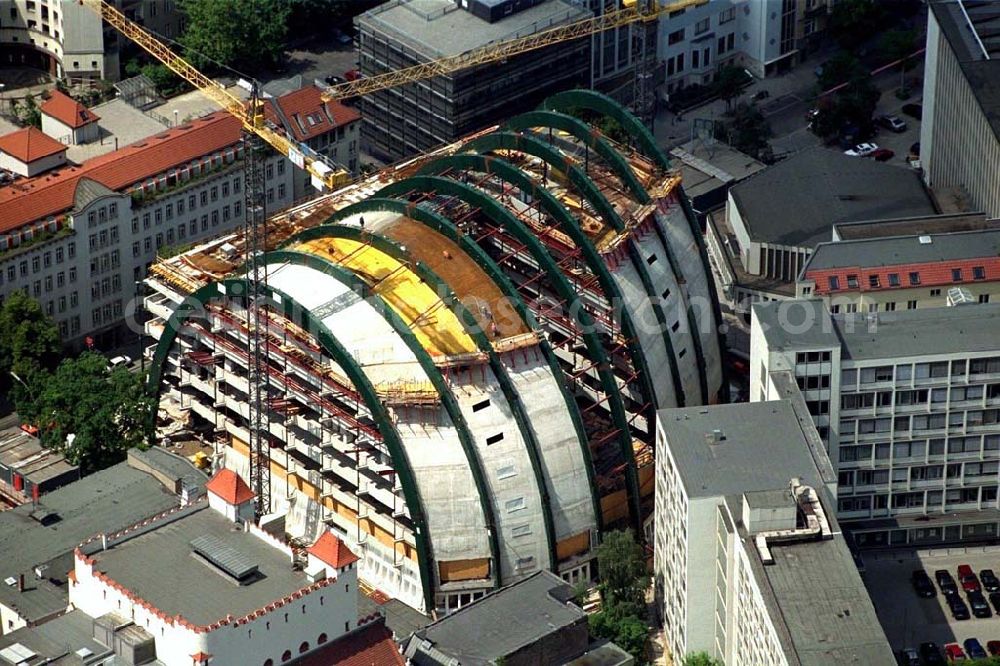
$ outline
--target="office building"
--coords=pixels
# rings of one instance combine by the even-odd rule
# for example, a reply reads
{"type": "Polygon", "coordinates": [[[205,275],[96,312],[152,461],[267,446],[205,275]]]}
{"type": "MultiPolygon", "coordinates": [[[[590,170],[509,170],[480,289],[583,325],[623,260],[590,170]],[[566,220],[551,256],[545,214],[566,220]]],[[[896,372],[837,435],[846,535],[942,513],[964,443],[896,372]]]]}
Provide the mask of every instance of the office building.
{"type": "Polygon", "coordinates": [[[977,304],[852,315],[831,315],[821,299],[758,304],[753,307],[751,336],[750,395],[752,402],[787,396],[797,385],[838,472],[837,515],[860,547],[923,546],[996,538],[999,523],[997,474],[1000,463],[1000,382],[1000,346],[996,333],[1000,315],[1000,304],[977,304]]]}
{"type": "MultiPolygon", "coordinates": [[[[361,575],[368,584],[421,610],[453,611],[496,588],[549,568],[573,583],[591,578],[599,525],[640,527],[651,510],[654,408],[725,401],[718,321],[697,227],[675,172],[634,117],[602,95],[576,91],[548,103],[605,110],[633,134],[634,153],[584,123],[570,124],[549,143],[527,131],[491,129],[372,176],[270,221],[269,285],[277,299],[268,408],[272,501],[311,518],[304,526],[327,522],[362,556],[361,575]]],[[[244,287],[220,277],[235,271],[243,255],[244,238],[232,235],[206,243],[151,268],[148,333],[154,338],[151,381],[161,395],[226,440],[225,465],[247,476],[249,433],[243,308],[226,296],[244,287]],[[208,319],[185,308],[173,316],[186,296],[204,303],[208,319]]],[[[535,113],[531,126],[561,121],[557,114],[535,113]]]]}
{"type": "Polygon", "coordinates": [[[720,298],[739,311],[746,312],[752,302],[792,298],[795,294],[795,281],[805,262],[820,242],[832,239],[832,226],[849,222],[936,214],[936,210],[918,175],[914,172],[870,160],[848,157],[838,151],[815,147],[798,153],[738,183],[729,190],[724,214],[712,214],[707,243],[720,284],[720,298]]]}
{"type": "Polygon", "coordinates": [[[668,647],[676,662],[688,653],[703,651],[732,666],[891,664],[894,658],[832,510],[835,476],[808,415],[786,400],[705,407],[661,410],[658,414],[656,465],[656,506],[654,522],[654,592],[668,647]]]}
{"type": "Polygon", "coordinates": [[[968,210],[983,210],[989,217],[1000,217],[1000,180],[996,176],[1000,171],[1000,1],[972,2],[956,0],[934,0],[929,3],[921,132],[921,164],[927,185],[942,197],[951,189],[968,210]]]}
{"type": "MultiPolygon", "coordinates": [[[[361,98],[362,140],[369,153],[389,162],[422,153],[537,106],[545,97],[557,91],[590,85],[591,39],[581,39],[561,43],[493,63],[374,92],[361,98]]],[[[491,42],[526,36],[535,32],[590,17],[590,10],[566,0],[536,0],[515,3],[472,2],[467,9],[452,0],[391,0],[357,17],[360,70],[364,76],[373,76],[484,46],[491,42]],[[477,11],[476,7],[496,7],[496,11],[477,11]]]]}

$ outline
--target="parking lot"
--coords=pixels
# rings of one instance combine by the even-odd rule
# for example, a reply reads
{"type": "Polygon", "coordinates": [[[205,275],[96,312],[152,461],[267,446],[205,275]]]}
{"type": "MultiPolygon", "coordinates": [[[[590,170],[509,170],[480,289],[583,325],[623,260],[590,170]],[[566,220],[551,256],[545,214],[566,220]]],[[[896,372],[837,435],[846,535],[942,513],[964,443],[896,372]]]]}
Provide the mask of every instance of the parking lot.
{"type": "Polygon", "coordinates": [[[952,642],[960,643],[967,638],[976,637],[985,646],[989,640],[1000,640],[1000,616],[993,610],[992,617],[957,621],[953,619],[939,588],[935,585],[937,593],[933,598],[919,598],[910,582],[913,570],[923,568],[933,580],[935,570],[946,569],[958,580],[957,568],[961,564],[969,564],[977,575],[981,569],[1000,571],[1000,546],[957,548],[906,553],[864,554],[865,571],[864,578],[880,621],[893,648],[916,647],[922,642],[933,641],[941,645],[952,642]]]}

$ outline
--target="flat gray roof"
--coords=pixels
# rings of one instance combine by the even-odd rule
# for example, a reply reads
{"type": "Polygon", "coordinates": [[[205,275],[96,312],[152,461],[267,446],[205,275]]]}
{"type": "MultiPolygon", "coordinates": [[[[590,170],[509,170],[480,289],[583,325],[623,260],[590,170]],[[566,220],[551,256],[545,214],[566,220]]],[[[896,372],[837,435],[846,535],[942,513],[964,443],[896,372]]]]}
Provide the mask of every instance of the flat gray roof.
{"type": "Polygon", "coordinates": [[[11,428],[0,432],[0,465],[27,478],[34,483],[41,484],[48,480],[72,472],[78,472],[78,467],[67,462],[62,454],[45,449],[38,439],[25,433],[18,428],[11,428]]]}
{"type": "Polygon", "coordinates": [[[787,637],[797,660],[792,662],[804,666],[839,666],[851,664],[863,666],[894,663],[894,656],[880,625],[874,609],[843,536],[838,532],[833,539],[769,546],[775,564],[764,565],[752,540],[746,537],[744,543],[759,584],[764,588],[765,598],[770,597],[778,612],[770,615],[784,623],[787,637]]]}
{"type": "Polygon", "coordinates": [[[143,533],[91,554],[96,561],[95,567],[139,597],[170,616],[181,615],[194,624],[208,625],[230,615],[240,617],[309,585],[305,572],[292,570],[290,557],[251,533],[233,529],[235,524],[203,502],[193,506],[189,513],[174,520],[167,519],[143,533]],[[238,585],[229,577],[193,553],[191,541],[205,535],[210,535],[256,564],[260,575],[248,584],[238,585]]]}
{"type": "Polygon", "coordinates": [[[798,153],[732,187],[730,193],[753,240],[791,246],[812,247],[822,241],[832,240],[832,225],[850,221],[929,215],[937,212],[917,173],[871,160],[845,156],[839,151],[816,147],[798,153]]]}
{"type": "MultiPolygon", "coordinates": [[[[29,663],[35,664],[44,663],[62,666],[73,666],[85,664],[84,659],[75,653],[79,650],[87,650],[96,658],[101,655],[113,655],[112,651],[93,639],[93,620],[81,610],[74,610],[64,615],[34,627],[26,627],[0,636],[0,651],[13,645],[18,644],[27,648],[38,656],[29,663]]],[[[0,657],[0,664],[8,664],[8,661],[0,657]]]]}
{"type": "Polygon", "coordinates": [[[1000,229],[985,230],[939,234],[901,236],[819,243],[801,271],[803,276],[812,270],[853,267],[866,268],[983,258],[992,258],[1000,256],[1000,229]],[[922,239],[930,238],[930,242],[923,242],[922,239]]]}
{"type": "Polygon", "coordinates": [[[767,168],[763,163],[720,142],[707,143],[700,140],[693,140],[669,151],[672,158],[676,158],[675,166],[679,166],[683,179],[684,192],[693,198],[739,181],[767,168]]]}
{"type": "Polygon", "coordinates": [[[562,579],[544,569],[524,579],[495,591],[424,628],[411,637],[410,642],[429,641],[437,651],[458,660],[464,666],[490,666],[498,656],[507,655],[524,646],[529,645],[556,630],[573,625],[587,616],[581,609],[566,601],[572,597],[572,589],[562,579]]]}
{"type": "Polygon", "coordinates": [[[954,52],[963,73],[972,91],[996,137],[1000,141],[1000,0],[978,0],[971,2],[967,0],[961,4],[953,0],[938,0],[930,4],[933,15],[954,52]]]}
{"type": "Polygon", "coordinates": [[[1000,219],[988,220],[983,212],[973,212],[969,213],[948,213],[884,220],[848,222],[834,225],[833,240],[857,240],[891,236],[904,236],[949,233],[990,229],[1000,229],[1000,219]]]}
{"type": "Polygon", "coordinates": [[[790,351],[841,347],[842,358],[852,360],[885,359],[965,352],[995,352],[1000,355],[998,336],[1000,329],[1000,304],[973,304],[950,307],[929,308],[881,313],[870,319],[866,314],[830,315],[822,300],[796,300],[753,304],[753,309],[761,325],[769,347],[774,350],[790,351]]]}
{"type": "Polygon", "coordinates": [[[792,477],[800,477],[805,484],[819,487],[822,483],[818,469],[792,407],[783,400],[658,410],[657,416],[689,498],[727,496],[757,490],[770,490],[786,487],[792,477]],[[711,443],[712,434],[717,429],[725,439],[717,443],[711,443]]]}
{"type": "Polygon", "coordinates": [[[0,513],[0,581],[25,574],[26,592],[18,592],[17,587],[0,583],[0,604],[15,609],[29,620],[41,619],[66,608],[67,602],[66,575],[73,567],[72,552],[79,544],[103,532],[115,532],[177,506],[179,498],[152,475],[122,462],[104,470],[94,473],[42,496],[37,506],[30,503],[0,513]],[[38,509],[54,515],[54,521],[44,526],[31,516],[38,509]],[[33,567],[48,564],[44,580],[35,580],[33,567]]]}
{"type": "Polygon", "coordinates": [[[497,41],[526,36],[548,28],[592,16],[591,11],[563,0],[551,0],[513,14],[492,24],[458,7],[453,0],[393,0],[368,11],[355,19],[358,25],[365,25],[399,39],[422,55],[431,58],[458,54],[497,41]]]}

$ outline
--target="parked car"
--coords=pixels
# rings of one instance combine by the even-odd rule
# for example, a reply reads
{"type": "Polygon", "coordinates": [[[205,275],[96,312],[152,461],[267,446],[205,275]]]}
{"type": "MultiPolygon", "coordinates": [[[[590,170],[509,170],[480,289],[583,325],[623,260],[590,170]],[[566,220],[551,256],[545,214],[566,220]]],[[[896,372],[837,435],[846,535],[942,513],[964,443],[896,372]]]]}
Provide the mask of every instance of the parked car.
{"type": "Polygon", "coordinates": [[[347,82],[343,77],[334,75],[329,76],[325,77],[324,81],[330,86],[341,84],[347,82]]]}
{"type": "Polygon", "coordinates": [[[992,612],[989,604],[983,594],[979,591],[968,592],[968,602],[974,616],[978,618],[988,618],[992,616],[992,612]]]}
{"type": "Polygon", "coordinates": [[[878,144],[867,142],[855,145],[854,147],[845,151],[844,154],[853,157],[869,157],[879,149],[878,144]]]}
{"type": "Polygon", "coordinates": [[[925,666],[945,666],[945,660],[940,648],[935,642],[925,642],[920,645],[919,650],[920,656],[925,666]]]}
{"type": "Polygon", "coordinates": [[[770,94],[767,90],[760,90],[752,95],[751,98],[752,101],[758,101],[763,100],[769,98],[770,94]]]}
{"type": "Polygon", "coordinates": [[[353,40],[350,35],[339,29],[334,29],[333,32],[334,39],[341,45],[346,45],[351,44],[353,40]]]}
{"type": "Polygon", "coordinates": [[[878,117],[876,121],[879,126],[894,132],[899,133],[906,131],[907,127],[906,122],[894,115],[885,115],[878,117]]]}
{"type": "Polygon", "coordinates": [[[919,654],[914,648],[905,648],[900,650],[897,656],[897,659],[899,666],[921,666],[921,662],[919,654]]]}
{"type": "Polygon", "coordinates": [[[998,614],[1000,614],[1000,592],[995,592],[988,595],[989,600],[998,614]]]}
{"type": "Polygon", "coordinates": [[[987,653],[977,638],[968,638],[963,643],[966,653],[970,659],[984,659],[988,657],[987,653]]]}
{"type": "Polygon", "coordinates": [[[354,69],[345,71],[343,75],[347,81],[354,81],[359,79],[363,77],[363,76],[359,69],[354,69]]]}
{"type": "Polygon", "coordinates": [[[922,116],[922,105],[920,104],[909,103],[902,106],[902,113],[906,115],[910,116],[916,119],[920,120],[922,116]]]}
{"type": "Polygon", "coordinates": [[[953,662],[966,660],[966,655],[961,646],[956,643],[950,643],[945,645],[944,650],[945,650],[945,654],[948,660],[953,662]]]}
{"type": "Polygon", "coordinates": [[[957,584],[949,571],[944,569],[935,570],[935,578],[937,583],[943,594],[947,596],[956,595],[958,592],[957,584]]]}
{"type": "Polygon", "coordinates": [[[930,598],[936,596],[936,590],[930,578],[923,569],[913,570],[911,577],[911,582],[918,596],[924,598],[930,598]]]}
{"type": "Polygon", "coordinates": [[[115,368],[119,366],[123,366],[128,367],[132,362],[132,358],[127,355],[121,355],[111,358],[108,362],[108,368],[115,368]]]}
{"type": "Polygon", "coordinates": [[[889,160],[893,158],[895,154],[892,150],[885,148],[880,148],[872,153],[872,157],[875,161],[884,162],[889,160]]]}
{"type": "Polygon", "coordinates": [[[992,656],[1000,656],[1000,640],[989,640],[986,646],[987,652],[992,656]]]}
{"type": "Polygon", "coordinates": [[[967,604],[957,595],[953,595],[948,597],[947,598],[947,602],[952,615],[955,620],[968,620],[971,616],[967,604]]]}
{"type": "Polygon", "coordinates": [[[995,574],[992,569],[984,569],[980,571],[979,577],[981,584],[986,592],[996,592],[1000,591],[1000,581],[995,574]]]}
{"type": "Polygon", "coordinates": [[[957,570],[962,589],[967,592],[976,591],[980,591],[981,587],[980,582],[969,564],[959,565],[957,570]]]}

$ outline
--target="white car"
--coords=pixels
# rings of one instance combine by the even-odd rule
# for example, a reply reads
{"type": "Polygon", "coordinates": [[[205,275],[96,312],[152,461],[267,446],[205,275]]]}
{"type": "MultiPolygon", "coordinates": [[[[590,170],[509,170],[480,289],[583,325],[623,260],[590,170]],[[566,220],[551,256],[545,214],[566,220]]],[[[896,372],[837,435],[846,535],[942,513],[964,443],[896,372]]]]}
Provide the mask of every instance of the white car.
{"type": "Polygon", "coordinates": [[[868,157],[878,150],[878,145],[874,143],[862,143],[855,146],[855,147],[844,152],[845,155],[855,157],[868,157]]]}
{"type": "Polygon", "coordinates": [[[122,355],[111,358],[108,362],[109,368],[115,368],[119,366],[123,366],[127,367],[131,365],[132,361],[132,358],[126,355],[122,355]]]}

